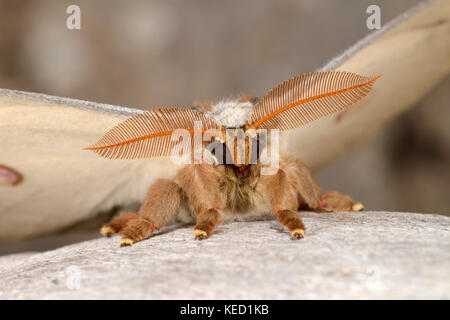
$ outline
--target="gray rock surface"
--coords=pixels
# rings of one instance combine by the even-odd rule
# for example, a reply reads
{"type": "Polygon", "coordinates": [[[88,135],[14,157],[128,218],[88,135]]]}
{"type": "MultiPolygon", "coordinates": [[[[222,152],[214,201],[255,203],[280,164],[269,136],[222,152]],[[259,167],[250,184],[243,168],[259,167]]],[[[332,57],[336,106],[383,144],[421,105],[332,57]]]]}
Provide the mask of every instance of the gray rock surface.
{"type": "Polygon", "coordinates": [[[306,237],[299,241],[290,241],[289,234],[274,221],[236,222],[219,226],[213,236],[203,241],[193,241],[193,226],[169,226],[152,237],[131,247],[119,248],[118,237],[97,239],[71,245],[42,253],[29,253],[0,257],[0,299],[126,299],[304,299],[319,298],[326,299],[347,298],[351,299],[374,298],[425,298],[450,299],[450,218],[438,215],[385,212],[341,213],[320,213],[302,212],[307,229],[306,237]]]}

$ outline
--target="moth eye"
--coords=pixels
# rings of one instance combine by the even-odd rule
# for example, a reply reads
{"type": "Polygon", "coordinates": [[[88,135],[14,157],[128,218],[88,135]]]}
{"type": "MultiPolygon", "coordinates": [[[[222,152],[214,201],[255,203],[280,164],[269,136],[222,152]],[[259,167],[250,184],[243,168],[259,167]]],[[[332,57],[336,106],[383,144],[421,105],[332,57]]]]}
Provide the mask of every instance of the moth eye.
{"type": "Polygon", "coordinates": [[[227,147],[224,143],[217,141],[213,141],[215,142],[210,143],[205,149],[209,151],[217,160],[219,164],[223,164],[226,163],[226,159],[231,156],[231,155],[227,147]]]}
{"type": "Polygon", "coordinates": [[[261,152],[260,147],[260,142],[258,136],[251,139],[250,161],[251,164],[257,163],[258,160],[261,152]]]}
{"type": "Polygon", "coordinates": [[[228,164],[233,164],[233,157],[231,151],[226,144],[223,144],[223,152],[224,158],[223,163],[228,164]]]}

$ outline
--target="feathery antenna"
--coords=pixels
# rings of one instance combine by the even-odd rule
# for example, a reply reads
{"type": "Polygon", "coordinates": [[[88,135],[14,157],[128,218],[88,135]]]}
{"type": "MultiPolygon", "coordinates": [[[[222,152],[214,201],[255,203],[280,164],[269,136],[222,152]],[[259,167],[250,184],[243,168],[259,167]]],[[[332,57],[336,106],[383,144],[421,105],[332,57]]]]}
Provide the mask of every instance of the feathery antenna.
{"type": "Polygon", "coordinates": [[[122,122],[113,128],[108,132],[95,144],[84,149],[91,150],[103,157],[113,159],[140,159],[152,157],[169,156],[173,148],[179,141],[171,141],[171,135],[178,129],[184,129],[193,134],[195,130],[194,123],[198,121],[202,124],[202,133],[208,130],[218,129],[218,125],[214,121],[203,114],[192,109],[184,108],[168,108],[148,111],[130,118],[122,122]]]}
{"type": "Polygon", "coordinates": [[[333,71],[328,72],[317,72],[300,75],[282,83],[270,91],[258,104],[255,108],[250,120],[251,127],[259,129],[273,129],[286,130],[295,128],[316,120],[320,118],[345,109],[359,100],[368,94],[373,84],[380,76],[372,77],[366,77],[351,72],[333,71]]]}

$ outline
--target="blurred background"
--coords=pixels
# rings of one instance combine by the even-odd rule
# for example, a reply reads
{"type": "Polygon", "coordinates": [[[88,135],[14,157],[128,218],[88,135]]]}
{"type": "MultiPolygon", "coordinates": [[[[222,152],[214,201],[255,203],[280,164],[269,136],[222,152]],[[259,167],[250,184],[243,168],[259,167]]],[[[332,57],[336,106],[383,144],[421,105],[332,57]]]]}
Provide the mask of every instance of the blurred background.
{"type": "MultiPolygon", "coordinates": [[[[370,32],[366,27],[367,7],[371,4],[380,5],[382,25],[417,3],[417,0],[341,0],[325,0],[169,1],[114,1],[110,0],[84,1],[38,0],[2,1],[0,7],[0,87],[55,95],[146,109],[154,107],[189,105],[195,100],[203,101],[231,96],[241,92],[261,96],[278,83],[300,73],[313,71],[370,32]],[[67,30],[66,25],[66,8],[73,3],[81,7],[81,30],[67,30]]],[[[365,204],[366,209],[450,214],[449,186],[450,182],[450,111],[448,104],[450,97],[450,78],[447,78],[413,109],[393,122],[379,134],[320,172],[316,175],[325,190],[335,189],[348,194],[365,204]]]]}

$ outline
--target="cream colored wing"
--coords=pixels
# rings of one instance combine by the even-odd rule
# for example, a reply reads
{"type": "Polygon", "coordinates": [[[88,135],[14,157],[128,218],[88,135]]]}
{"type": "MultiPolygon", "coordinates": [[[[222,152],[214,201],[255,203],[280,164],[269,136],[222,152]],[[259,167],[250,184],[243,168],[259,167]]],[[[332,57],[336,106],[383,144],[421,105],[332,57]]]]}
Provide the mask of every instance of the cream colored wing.
{"type": "Polygon", "coordinates": [[[348,71],[368,76],[381,75],[368,95],[341,115],[324,118],[297,129],[286,132],[284,142],[288,147],[289,152],[303,160],[314,169],[320,168],[346,152],[353,146],[376,132],[384,125],[419,101],[432,87],[449,73],[450,67],[450,0],[436,0],[434,1],[425,1],[393,21],[385,25],[382,30],[370,35],[349,49],[342,55],[333,60],[319,71],[332,70],[348,71]]]}
{"type": "Polygon", "coordinates": [[[23,176],[23,181],[16,185],[0,184],[0,239],[29,237],[63,228],[81,220],[89,218],[101,211],[120,205],[125,205],[142,200],[150,184],[158,177],[169,177],[177,171],[170,159],[162,158],[147,160],[111,160],[100,157],[94,153],[83,149],[98,140],[103,134],[123,120],[139,112],[138,110],[75,100],[0,89],[0,164],[13,169],[23,176]]]}

